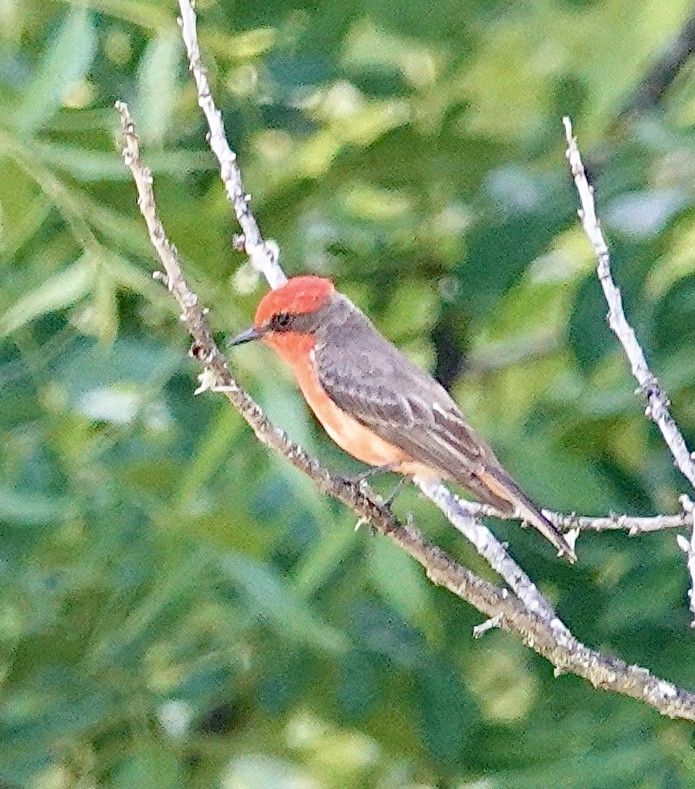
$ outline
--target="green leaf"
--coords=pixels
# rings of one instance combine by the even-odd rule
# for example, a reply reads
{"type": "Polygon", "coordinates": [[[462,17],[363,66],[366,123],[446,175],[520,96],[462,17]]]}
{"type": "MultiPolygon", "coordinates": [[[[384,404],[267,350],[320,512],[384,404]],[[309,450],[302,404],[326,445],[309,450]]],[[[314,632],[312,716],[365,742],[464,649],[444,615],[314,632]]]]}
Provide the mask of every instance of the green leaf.
{"type": "Polygon", "coordinates": [[[24,94],[24,98],[15,115],[15,122],[22,132],[34,132],[50,119],[61,106],[70,90],[85,77],[92,63],[96,50],[96,35],[91,13],[86,9],[77,9],[68,14],[53,42],[46,52],[34,79],[24,94]]]}
{"type": "Polygon", "coordinates": [[[383,693],[383,679],[377,668],[374,655],[367,651],[349,650],[340,660],[340,679],[336,688],[336,699],[343,713],[353,722],[362,720],[378,705],[383,693]]]}
{"type": "Polygon", "coordinates": [[[179,760],[174,752],[161,741],[142,742],[143,737],[139,737],[136,751],[125,759],[117,768],[112,785],[115,789],[138,787],[142,789],[177,789],[183,786],[181,778],[179,760]]]}
{"type": "Polygon", "coordinates": [[[448,762],[460,758],[467,739],[472,736],[478,725],[478,710],[472,697],[460,681],[449,664],[437,660],[433,660],[418,673],[418,683],[415,696],[420,727],[425,745],[435,758],[448,762]]]}
{"type": "MultiPolygon", "coordinates": [[[[84,394],[112,389],[130,393],[136,398],[150,388],[160,386],[169,379],[180,366],[182,361],[180,352],[169,350],[150,339],[142,339],[138,342],[122,338],[109,345],[85,341],[78,343],[55,366],[55,379],[63,389],[71,405],[79,410],[84,404],[84,394]]],[[[187,392],[190,397],[190,386],[187,392]]]]}
{"type": "Polygon", "coordinates": [[[5,312],[0,318],[0,337],[9,334],[24,326],[36,318],[72,305],[87,295],[91,290],[94,275],[93,268],[84,256],[70,267],[52,276],[35,290],[28,293],[5,312]]]}
{"type": "Polygon", "coordinates": [[[589,787],[612,787],[624,789],[637,786],[686,786],[688,782],[666,780],[661,755],[648,736],[636,742],[610,743],[607,747],[602,743],[583,752],[580,757],[560,760],[549,755],[533,766],[512,771],[498,773],[494,785],[500,789],[534,789],[545,786],[560,786],[566,789],[585,789],[589,787]]]}
{"type": "Polygon", "coordinates": [[[680,279],[671,287],[656,306],[653,321],[653,342],[655,355],[667,358],[681,351],[689,351],[692,359],[693,343],[695,339],[695,274],[680,279]]]}
{"type": "Polygon", "coordinates": [[[437,621],[437,615],[430,605],[429,586],[419,565],[390,541],[385,539],[369,540],[368,565],[369,577],[386,602],[393,606],[409,623],[421,629],[429,630],[432,624],[437,621]]]}
{"type": "Polygon", "coordinates": [[[2,229],[0,249],[0,259],[11,264],[24,245],[40,232],[45,221],[52,211],[53,206],[44,193],[40,193],[31,199],[27,198],[21,201],[22,210],[19,216],[7,217],[6,212],[6,205],[2,205],[2,229]]]}
{"type": "Polygon", "coordinates": [[[606,323],[607,305],[595,276],[588,276],[580,285],[570,314],[568,342],[581,370],[585,373],[590,373],[613,346],[615,341],[606,323]]]}
{"type": "Polygon", "coordinates": [[[42,494],[35,490],[28,491],[10,487],[5,485],[0,485],[0,520],[12,521],[26,525],[36,525],[47,524],[57,521],[63,521],[69,517],[73,509],[68,501],[63,498],[42,494]]]}
{"type": "Polygon", "coordinates": [[[223,561],[223,566],[229,575],[239,586],[246,596],[250,607],[254,609],[260,621],[265,621],[282,635],[330,652],[342,652],[347,646],[347,640],[343,634],[321,621],[317,615],[310,609],[278,575],[262,564],[248,559],[240,555],[226,557],[223,561]]]}
{"type": "Polygon", "coordinates": [[[117,283],[107,264],[99,267],[99,272],[94,284],[94,296],[92,300],[92,307],[89,318],[89,322],[95,335],[105,342],[111,343],[115,340],[118,332],[118,318],[117,283]]]}
{"type": "Polygon", "coordinates": [[[477,224],[470,232],[469,248],[465,258],[458,266],[457,276],[461,284],[461,294],[467,303],[474,302],[477,316],[484,314],[495,305],[498,299],[515,285],[534,260],[548,249],[557,235],[571,221],[570,204],[560,199],[560,189],[554,178],[539,178],[523,168],[506,168],[490,176],[492,197],[500,204],[493,216],[477,224]]]}
{"type": "Polygon", "coordinates": [[[62,665],[52,656],[48,661],[45,655],[35,654],[29,657],[39,669],[32,674],[32,680],[24,689],[15,685],[13,704],[6,705],[0,717],[0,734],[4,746],[30,747],[34,750],[44,748],[48,750],[57,738],[67,738],[84,733],[96,727],[108,717],[114,701],[106,685],[100,687],[83,677],[77,666],[62,665]]]}
{"type": "MultiPolygon", "coordinates": [[[[65,171],[81,182],[114,181],[132,182],[132,175],[117,153],[85,149],[57,142],[45,143],[38,141],[32,141],[31,150],[44,164],[65,171]]],[[[191,151],[177,150],[148,152],[147,159],[148,165],[157,178],[165,174],[181,177],[194,173],[214,170],[213,158],[204,151],[191,151]]]]}
{"type": "Polygon", "coordinates": [[[138,118],[138,130],[143,141],[158,144],[162,143],[170,127],[176,104],[178,83],[177,74],[181,56],[181,43],[178,31],[168,29],[148,43],[140,65],[138,76],[138,94],[133,114],[138,118]]]}
{"type": "Polygon", "coordinates": [[[295,588],[303,597],[307,597],[322,587],[350,553],[354,547],[359,536],[357,532],[346,523],[343,522],[321,534],[321,538],[304,555],[303,560],[295,569],[295,588]]]}

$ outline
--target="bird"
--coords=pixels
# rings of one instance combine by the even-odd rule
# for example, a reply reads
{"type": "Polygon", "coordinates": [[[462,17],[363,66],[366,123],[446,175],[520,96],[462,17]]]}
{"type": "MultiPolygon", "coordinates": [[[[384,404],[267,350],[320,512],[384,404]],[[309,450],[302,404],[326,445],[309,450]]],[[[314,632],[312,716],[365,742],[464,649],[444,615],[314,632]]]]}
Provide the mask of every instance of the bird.
{"type": "Polygon", "coordinates": [[[272,348],[292,370],[305,400],[329,436],[341,449],[377,470],[383,469],[430,482],[449,481],[466,489],[477,500],[507,514],[516,515],[535,528],[569,561],[576,562],[576,553],[558,529],[525,494],[496,457],[491,447],[468,423],[450,394],[429,374],[410,361],[407,356],[381,334],[363,312],[337,290],[331,278],[299,274],[269,292],[259,301],[252,326],[227,342],[230,347],[257,340],[272,348]]]}

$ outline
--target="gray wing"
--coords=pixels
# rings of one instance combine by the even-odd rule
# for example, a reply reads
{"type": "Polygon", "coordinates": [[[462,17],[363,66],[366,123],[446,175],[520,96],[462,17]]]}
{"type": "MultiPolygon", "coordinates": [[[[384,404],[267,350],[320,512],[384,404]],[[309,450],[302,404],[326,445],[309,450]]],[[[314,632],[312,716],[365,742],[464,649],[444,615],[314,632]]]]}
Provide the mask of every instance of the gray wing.
{"type": "Polygon", "coordinates": [[[315,351],[315,358],[320,381],[330,398],[340,407],[385,440],[403,450],[414,459],[439,470],[464,485],[471,487],[469,475],[480,473],[487,466],[498,464],[490,448],[464,421],[459,409],[444,389],[429,375],[412,364],[405,355],[378,333],[365,316],[345,300],[351,309],[347,310],[333,309],[331,332],[324,337],[317,333],[315,351]]]}
{"type": "Polygon", "coordinates": [[[315,359],[320,382],[329,396],[336,404],[387,442],[398,447],[415,460],[437,470],[469,490],[480,500],[506,511],[518,511],[524,519],[533,525],[563,554],[575,562],[576,555],[561,533],[522,491],[500,464],[490,447],[465,422],[457,406],[440,384],[409,361],[406,356],[379,334],[366,317],[342,296],[337,295],[323,316],[315,335],[315,359]]]}

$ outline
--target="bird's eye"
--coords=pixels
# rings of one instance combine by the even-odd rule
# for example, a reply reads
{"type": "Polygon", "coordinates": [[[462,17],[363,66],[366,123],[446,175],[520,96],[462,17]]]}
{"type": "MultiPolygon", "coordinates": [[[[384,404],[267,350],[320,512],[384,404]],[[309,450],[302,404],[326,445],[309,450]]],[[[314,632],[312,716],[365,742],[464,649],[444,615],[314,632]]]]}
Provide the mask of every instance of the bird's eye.
{"type": "Polygon", "coordinates": [[[272,322],[274,330],[281,330],[289,328],[291,321],[291,316],[287,312],[283,312],[275,315],[272,322]]]}

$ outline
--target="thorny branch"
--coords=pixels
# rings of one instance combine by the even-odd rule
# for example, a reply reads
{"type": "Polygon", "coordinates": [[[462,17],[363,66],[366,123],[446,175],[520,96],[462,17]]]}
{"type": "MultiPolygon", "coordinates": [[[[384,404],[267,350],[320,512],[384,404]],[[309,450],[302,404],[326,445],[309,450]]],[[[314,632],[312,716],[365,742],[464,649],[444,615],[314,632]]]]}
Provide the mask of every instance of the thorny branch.
{"type": "MultiPolygon", "coordinates": [[[[192,355],[204,365],[199,391],[222,391],[254,431],[259,440],[277,452],[312,479],[320,490],[338,499],[383,534],[389,537],[420,563],[433,583],[442,585],[490,618],[478,628],[476,636],[495,626],[508,630],[555,665],[556,674],[571,672],[588,679],[593,685],[644,701],[668,716],[695,720],[695,695],[651,675],[647,670],[598,653],[577,641],[559,620],[548,603],[487,530],[474,520],[480,515],[440,486],[433,490],[421,487],[471,540],[494,567],[499,562],[497,545],[503,554],[501,572],[514,593],[483,580],[426,540],[414,526],[401,524],[367,485],[355,485],[330,475],[327,470],[269,422],[258,406],[235,381],[214,341],[205,316],[206,312],[185,282],[175,248],[169,243],[157,214],[150,171],[141,163],[137,138],[126,104],[118,103],[125,134],[124,158],[132,173],[138,189],[140,208],[166,273],[160,275],[179,303],[184,321],[194,341],[192,355]]],[[[262,239],[243,187],[235,155],[226,143],[221,115],[214,106],[197,42],[195,14],[189,0],[180,0],[182,32],[198,91],[199,103],[210,123],[210,143],[220,162],[223,182],[244,234],[238,245],[248,253],[252,264],[265,275],[272,288],[285,282],[275,245],[262,239]]],[[[580,525],[574,515],[570,517],[569,526],[580,525]]]]}

